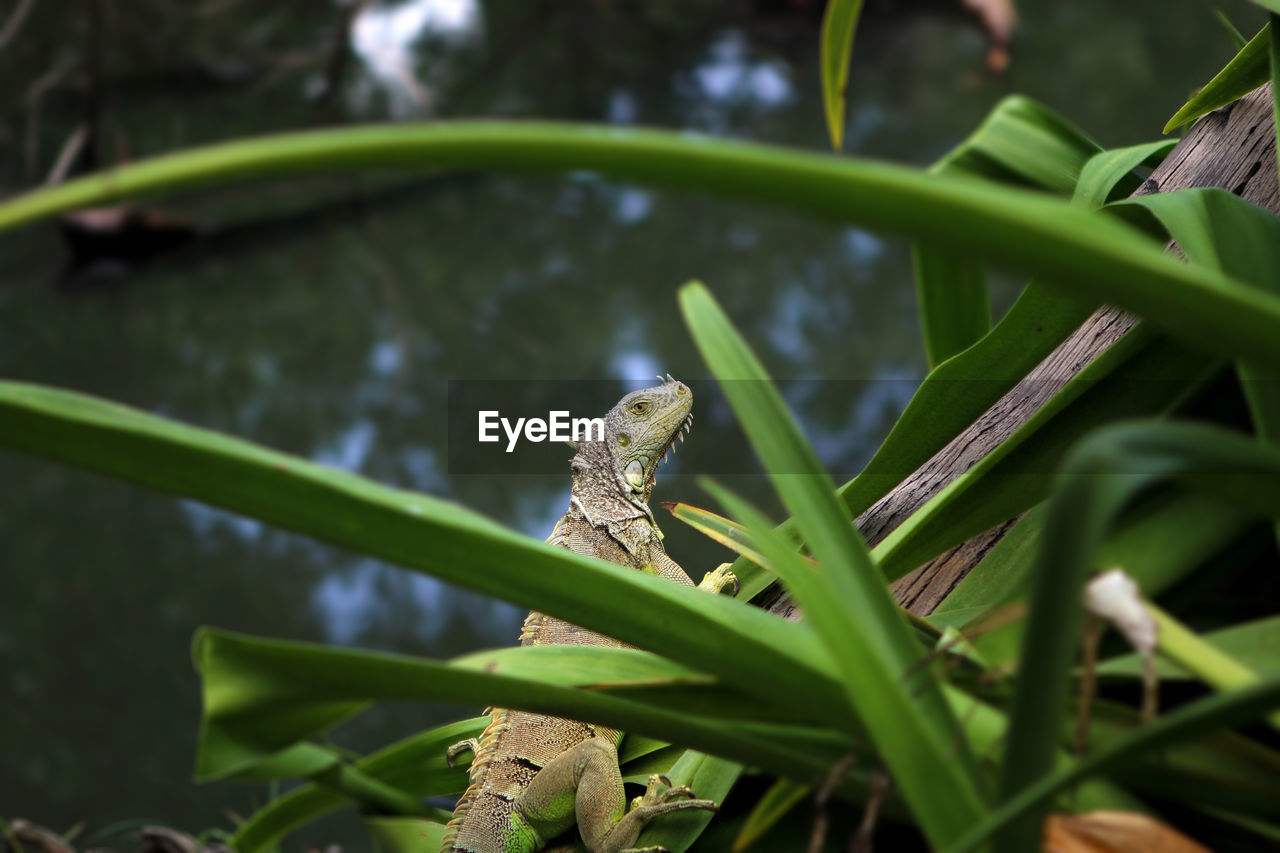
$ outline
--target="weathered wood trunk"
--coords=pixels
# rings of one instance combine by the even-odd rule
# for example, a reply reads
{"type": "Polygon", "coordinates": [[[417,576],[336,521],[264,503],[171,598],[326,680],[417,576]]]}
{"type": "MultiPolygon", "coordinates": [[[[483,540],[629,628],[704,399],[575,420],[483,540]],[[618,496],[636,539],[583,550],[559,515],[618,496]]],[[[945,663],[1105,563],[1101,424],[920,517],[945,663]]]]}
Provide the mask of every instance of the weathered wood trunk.
{"type": "MultiPolygon", "coordinates": [[[[1105,305],[979,418],[856,520],[857,527],[873,546],[942,489],[1006,439],[1081,370],[1138,322],[1138,317],[1105,305]]],[[[1221,187],[1272,211],[1280,214],[1280,187],[1277,183],[1277,163],[1271,89],[1269,85],[1198,121],[1134,195],[1196,187],[1221,187]]],[[[899,603],[918,615],[928,615],[1015,523],[1012,519],[949,550],[891,585],[899,603]]],[[[796,607],[784,594],[769,609],[791,619],[796,615],[796,607]]]]}

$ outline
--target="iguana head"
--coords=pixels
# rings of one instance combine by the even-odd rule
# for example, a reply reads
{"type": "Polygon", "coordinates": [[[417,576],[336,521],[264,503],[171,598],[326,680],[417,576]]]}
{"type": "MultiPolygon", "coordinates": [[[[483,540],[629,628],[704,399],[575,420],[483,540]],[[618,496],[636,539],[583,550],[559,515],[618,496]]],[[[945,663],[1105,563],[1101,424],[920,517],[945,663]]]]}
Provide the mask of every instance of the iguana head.
{"type": "Polygon", "coordinates": [[[691,425],[692,393],[686,385],[669,377],[660,385],[626,394],[605,416],[604,442],[582,442],[575,463],[575,470],[609,481],[630,503],[646,507],[653,487],[657,468],[678,439],[682,439],[691,425]]]}

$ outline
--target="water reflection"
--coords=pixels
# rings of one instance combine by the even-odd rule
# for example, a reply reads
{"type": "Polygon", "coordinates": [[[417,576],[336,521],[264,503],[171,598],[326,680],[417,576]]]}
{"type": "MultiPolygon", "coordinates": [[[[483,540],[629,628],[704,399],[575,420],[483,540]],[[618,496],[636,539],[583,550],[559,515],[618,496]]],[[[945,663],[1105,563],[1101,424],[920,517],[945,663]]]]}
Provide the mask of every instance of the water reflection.
{"type": "MultiPolygon", "coordinates": [[[[851,474],[891,423],[923,371],[906,248],[901,242],[793,213],[576,175],[566,179],[505,175],[422,179],[343,177],[253,186],[165,201],[211,227],[207,235],[97,291],[72,297],[52,290],[65,251],[52,227],[0,238],[0,374],[96,393],[401,486],[447,497],[541,539],[567,505],[567,452],[555,475],[464,476],[452,469],[445,421],[448,379],[604,379],[596,406],[667,371],[693,386],[698,401],[696,429],[659,483],[657,497],[713,505],[687,474],[755,471],[751,454],[682,325],[674,293],[684,280],[704,278],[778,378],[788,399],[827,466],[851,474]]],[[[514,640],[519,610],[214,509],[35,461],[0,454],[0,565],[0,785],[3,808],[59,826],[144,816],[194,829],[225,824],[224,805],[246,814],[267,795],[264,789],[189,784],[199,704],[187,646],[197,624],[443,657],[514,640]],[[111,738],[101,736],[104,708],[111,714],[111,738]]],[[[110,56],[111,124],[132,157],[241,134],[415,115],[429,102],[438,115],[521,115],[653,124],[824,149],[813,18],[787,4],[609,4],[396,3],[368,4],[350,35],[358,65],[328,114],[297,94],[322,69],[333,25],[331,4],[239,5],[196,26],[176,11],[157,17],[119,15],[123,46],[110,56]],[[194,98],[168,62],[187,49],[211,56],[249,55],[271,72],[194,98]],[[306,51],[312,65],[272,67],[272,57],[306,51]]],[[[1222,57],[1202,48],[1200,5],[1183,0],[1157,16],[1090,0],[1028,6],[1014,71],[1018,87],[1083,121],[1110,145],[1143,141],[1222,57]],[[1072,51],[1073,73],[1061,71],[1063,27],[1085,45],[1090,29],[1119,40],[1114,51],[1072,51]],[[1087,81],[1129,79],[1133,62],[1145,68],[1136,91],[1087,81]]],[[[853,73],[846,138],[855,153],[926,163],[971,129],[1007,87],[981,75],[981,40],[921,7],[898,4],[889,16],[864,22],[853,73]]],[[[0,136],[5,187],[23,186],[26,139],[42,167],[83,116],[71,88],[46,101],[36,134],[20,99],[66,32],[56,4],[37,4],[27,25],[40,39],[7,45],[0,136]]],[[[363,751],[469,708],[383,708],[341,730],[338,742],[363,751]]],[[[717,564],[725,552],[679,525],[665,523],[669,550],[693,572],[717,564]]],[[[741,476],[731,484],[776,513],[767,489],[741,476]]],[[[309,841],[360,839],[358,831],[327,826],[309,841]]],[[[1242,22],[1244,3],[1224,4],[1242,22]]]]}
{"type": "Polygon", "coordinates": [[[677,78],[676,91],[678,96],[690,102],[689,125],[718,134],[730,131],[734,123],[733,111],[744,109],[761,112],[773,111],[784,107],[794,100],[789,67],[778,59],[762,59],[754,56],[751,44],[744,32],[735,29],[720,33],[709,46],[706,59],[695,66],[687,76],[677,78]]]}
{"type": "Polygon", "coordinates": [[[392,117],[403,119],[432,112],[433,94],[429,85],[421,80],[419,74],[420,54],[417,47],[425,40],[434,37],[456,45],[476,42],[483,33],[483,17],[477,0],[407,0],[401,3],[387,4],[365,3],[355,17],[351,29],[351,49],[362,63],[368,75],[349,90],[350,105],[358,113],[367,114],[373,109],[372,96],[375,90],[387,95],[387,107],[392,117]]]}

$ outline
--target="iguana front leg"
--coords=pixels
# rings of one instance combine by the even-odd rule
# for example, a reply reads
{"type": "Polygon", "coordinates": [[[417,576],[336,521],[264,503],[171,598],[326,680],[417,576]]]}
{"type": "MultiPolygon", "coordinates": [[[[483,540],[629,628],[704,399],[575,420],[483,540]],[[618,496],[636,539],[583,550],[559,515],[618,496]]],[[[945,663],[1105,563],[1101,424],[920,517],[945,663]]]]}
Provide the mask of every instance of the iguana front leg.
{"type": "Polygon", "coordinates": [[[691,790],[683,786],[662,790],[664,779],[652,775],[645,794],[633,800],[629,812],[615,745],[603,738],[596,737],[587,739],[553,759],[536,774],[525,791],[514,803],[512,834],[524,838],[535,835],[538,845],[568,830],[576,822],[589,853],[658,853],[659,847],[632,847],[647,822],[656,817],[676,811],[690,809],[717,810],[716,804],[709,800],[694,799],[691,790]]]}

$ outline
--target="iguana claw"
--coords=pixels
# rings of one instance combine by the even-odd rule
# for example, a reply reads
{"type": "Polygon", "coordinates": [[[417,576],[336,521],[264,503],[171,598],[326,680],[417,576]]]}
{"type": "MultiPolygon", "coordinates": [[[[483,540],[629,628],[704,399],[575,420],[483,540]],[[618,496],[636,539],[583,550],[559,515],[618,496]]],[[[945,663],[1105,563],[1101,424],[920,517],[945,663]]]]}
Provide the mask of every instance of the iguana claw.
{"type": "Polygon", "coordinates": [[[479,743],[478,739],[473,737],[456,743],[447,748],[446,757],[447,765],[451,770],[454,766],[456,757],[460,754],[469,751],[474,754],[478,754],[479,748],[479,743]]]}
{"type": "Polygon", "coordinates": [[[725,587],[732,584],[732,595],[736,597],[740,590],[740,584],[736,576],[731,570],[731,563],[722,563],[715,569],[707,573],[698,587],[713,594],[721,594],[725,587]]]}

